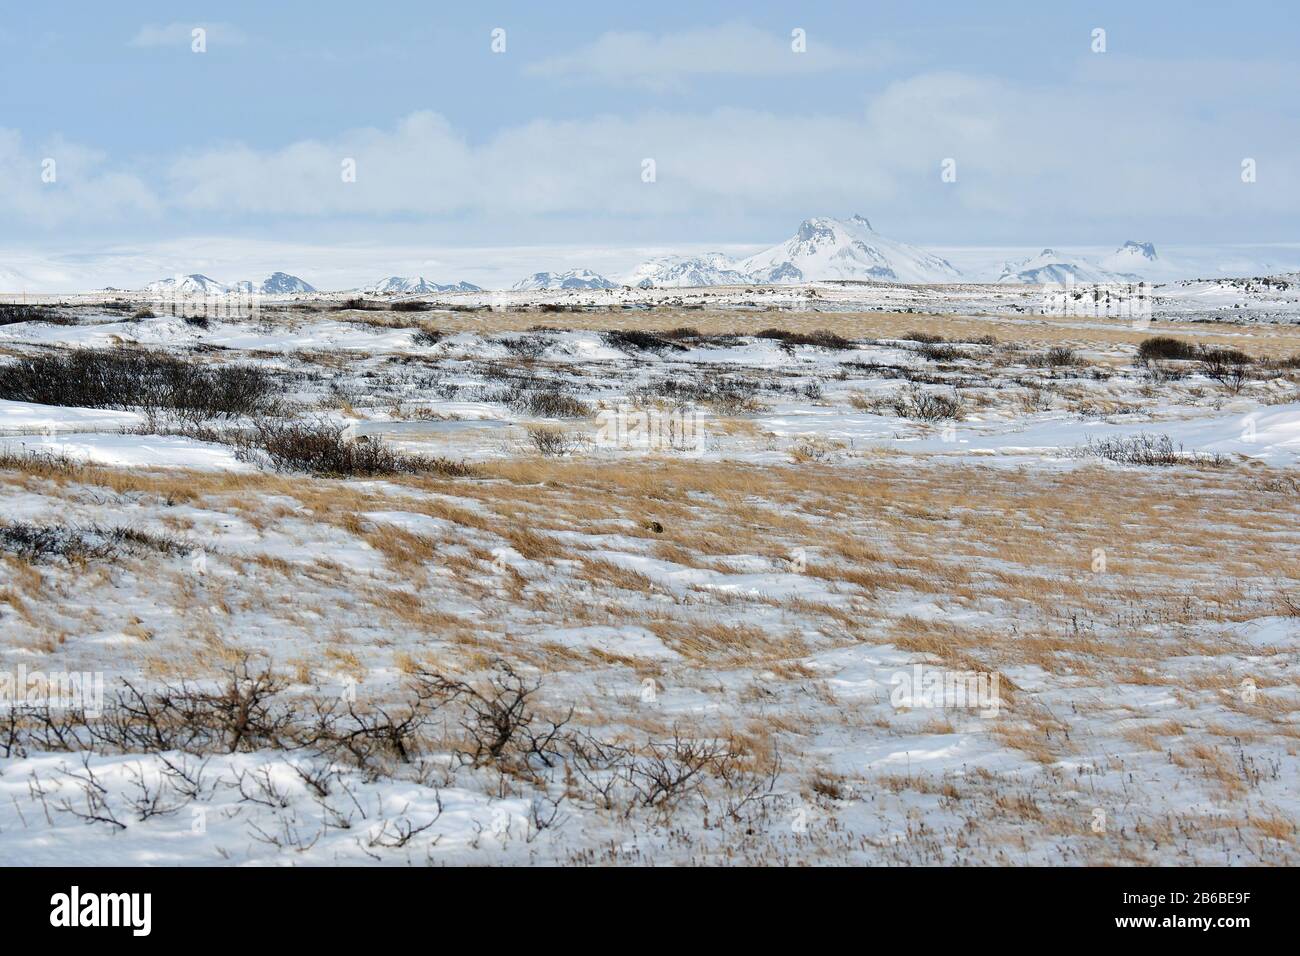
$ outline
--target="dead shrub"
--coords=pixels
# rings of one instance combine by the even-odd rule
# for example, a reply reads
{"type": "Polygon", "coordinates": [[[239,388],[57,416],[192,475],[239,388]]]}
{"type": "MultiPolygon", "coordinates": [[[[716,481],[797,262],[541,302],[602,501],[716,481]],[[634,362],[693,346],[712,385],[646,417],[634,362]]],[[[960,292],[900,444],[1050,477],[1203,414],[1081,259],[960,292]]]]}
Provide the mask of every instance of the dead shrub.
{"type": "Polygon", "coordinates": [[[893,398],[891,404],[894,411],[900,417],[929,422],[960,419],[964,413],[964,408],[959,396],[935,392],[922,391],[916,388],[910,388],[902,391],[893,398]]]}
{"type": "Polygon", "coordinates": [[[346,436],[346,426],[330,422],[273,421],[256,423],[246,446],[240,449],[239,456],[244,459],[267,463],[276,470],[288,472],[300,471],[322,476],[342,477],[405,474],[432,474],[444,477],[468,477],[477,473],[471,465],[441,457],[402,454],[394,451],[378,439],[368,436],[353,438],[346,436]]]}
{"type": "Polygon", "coordinates": [[[572,435],[559,429],[530,427],[528,431],[529,440],[535,449],[545,457],[559,457],[569,454],[575,450],[577,443],[572,435]]]}
{"type": "Polygon", "coordinates": [[[412,676],[421,699],[435,699],[443,703],[460,700],[467,711],[459,724],[467,737],[460,756],[475,766],[512,760],[528,761],[534,758],[549,768],[559,756],[558,746],[562,730],[572,717],[572,707],[564,719],[557,721],[542,720],[533,710],[532,698],[541,684],[527,681],[506,661],[496,658],[492,663],[492,672],[481,687],[433,671],[421,670],[412,676]]]}

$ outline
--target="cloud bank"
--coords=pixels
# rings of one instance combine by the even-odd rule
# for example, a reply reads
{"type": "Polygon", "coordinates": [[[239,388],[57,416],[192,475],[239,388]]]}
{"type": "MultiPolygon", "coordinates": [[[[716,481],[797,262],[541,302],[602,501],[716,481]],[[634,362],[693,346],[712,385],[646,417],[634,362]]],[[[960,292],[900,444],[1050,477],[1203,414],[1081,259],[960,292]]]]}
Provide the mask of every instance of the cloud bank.
{"type": "Polygon", "coordinates": [[[843,52],[815,35],[810,38],[798,27],[785,37],[737,22],[660,35],[643,32],[607,32],[591,43],[572,52],[531,63],[524,71],[533,76],[560,77],[604,84],[641,86],[656,91],[685,89],[687,78],[699,76],[780,76],[879,66],[891,57],[879,46],[870,55],[843,52]]]}
{"type": "MultiPolygon", "coordinates": [[[[992,76],[934,72],[889,84],[867,98],[856,115],[783,115],[755,109],[655,110],[568,120],[539,119],[507,127],[474,143],[437,112],[418,111],[389,128],[362,128],[263,150],[233,142],[133,160],[107,157],[75,142],[27,145],[16,131],[0,129],[0,202],[10,223],[48,231],[76,223],[142,227],[158,221],[211,225],[337,220],[380,223],[467,216],[500,220],[520,228],[502,241],[533,240],[525,226],[565,215],[616,221],[722,217],[757,211],[770,218],[862,211],[885,224],[905,219],[922,234],[931,222],[968,221],[973,233],[1023,226],[1041,235],[1044,223],[1105,224],[1115,219],[1160,220],[1206,231],[1233,228],[1241,239],[1253,223],[1279,223],[1300,213],[1300,135],[1291,124],[1268,122],[1268,106],[1204,111],[1189,85],[1214,79],[1187,77],[1177,94],[1158,83],[1159,65],[1133,62],[1103,80],[1040,88],[1017,87],[992,76]],[[41,163],[46,156],[58,160],[58,182],[41,182],[41,163]],[[1256,160],[1257,182],[1242,183],[1241,162],[1256,160]],[[949,158],[956,177],[947,183],[940,174],[949,158]],[[654,160],[654,182],[644,177],[646,159],[654,160]],[[345,163],[355,164],[355,182],[344,176],[345,163]]],[[[1276,95],[1294,95],[1297,80],[1277,78],[1276,95]]]]}

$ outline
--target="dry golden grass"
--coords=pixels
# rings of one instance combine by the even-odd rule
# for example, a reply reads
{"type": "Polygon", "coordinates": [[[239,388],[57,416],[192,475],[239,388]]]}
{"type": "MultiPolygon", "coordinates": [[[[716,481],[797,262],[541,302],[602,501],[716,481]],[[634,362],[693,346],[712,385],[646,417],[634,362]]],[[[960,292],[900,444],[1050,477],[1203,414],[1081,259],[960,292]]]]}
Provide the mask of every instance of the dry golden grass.
{"type": "MultiPolygon", "coordinates": [[[[1246,467],[1140,475],[1098,467],[1012,471],[962,462],[930,467],[883,454],[845,461],[771,465],[664,459],[609,463],[535,458],[490,462],[475,479],[399,476],[377,487],[367,483],[261,474],[155,472],[43,463],[0,471],[0,484],[72,501],[85,499],[87,488],[124,495],[165,512],[168,502],[231,515],[262,535],[320,532],[322,542],[344,538],[374,550],[381,570],[359,576],[326,548],[304,561],[261,552],[211,556],[239,571],[237,580],[168,578],[163,600],[190,628],[184,644],[161,635],[155,618],[111,619],[111,609],[90,603],[75,610],[49,572],[5,557],[0,602],[33,648],[74,652],[78,634],[110,627],[135,638],[143,668],[170,675],[232,658],[247,638],[230,621],[243,614],[263,614],[293,634],[331,635],[314,666],[361,675],[435,654],[453,663],[504,654],[551,674],[605,666],[658,675],[662,665],[619,654],[529,640],[530,632],[559,626],[636,624],[654,633],[692,668],[756,670],[801,687],[820,705],[853,716],[805,663],[814,649],[868,643],[931,655],[954,669],[998,672],[1006,710],[989,729],[997,740],[1047,767],[1075,750],[1059,722],[1026,704],[1005,672],[1026,665],[1100,686],[1122,683],[1169,687],[1190,703],[1212,697],[1257,724],[1254,734],[1296,740],[1284,688],[1259,679],[1259,696],[1247,702],[1236,692],[1242,674],[1183,668],[1172,678],[1166,662],[1189,655],[1242,657],[1229,631],[1198,632],[1204,622],[1226,625],[1278,611],[1286,595],[1300,594],[1300,570],[1279,560],[1300,545],[1300,518],[1292,491],[1260,491],[1246,467]],[[806,576],[808,591],[772,594],[698,586],[677,591],[592,551],[614,548],[724,575],[766,560],[768,572],[806,576]],[[371,511],[407,511],[447,522],[437,532],[415,533],[365,518],[371,511]],[[531,564],[526,570],[496,566],[499,551],[510,548],[531,564]],[[997,625],[952,615],[996,609],[997,625]],[[631,544],[586,543],[582,535],[615,535],[631,544]],[[330,629],[344,618],[373,630],[330,629]],[[1098,548],[1106,553],[1106,572],[1092,570],[1098,548]],[[48,638],[72,632],[68,650],[48,638]],[[921,602],[941,614],[908,611],[921,602]]],[[[1173,749],[1174,761],[1230,799],[1243,796],[1241,776],[1223,750],[1187,747],[1188,730],[1176,722],[1126,725],[1122,739],[1145,753],[1173,749]]],[[[77,583],[88,594],[113,586],[107,573],[89,566],[77,583]]],[[[808,717],[786,713],[774,734],[805,733],[808,717]]],[[[750,680],[745,700],[762,707],[766,689],[750,680]]],[[[291,666],[305,683],[314,667],[299,656],[291,666]]],[[[954,724],[940,718],[925,732],[951,734],[954,724]]]]}
{"type": "Polygon", "coordinates": [[[879,312],[829,312],[774,310],[763,312],[717,309],[698,310],[661,307],[632,313],[616,308],[570,313],[543,313],[535,311],[494,311],[438,313],[415,318],[368,312],[330,313],[326,318],[360,322],[380,328],[430,326],[445,332],[520,332],[540,326],[559,329],[669,331],[687,326],[705,334],[751,334],[757,329],[773,328],[805,334],[832,328],[839,335],[856,339],[899,338],[914,330],[956,341],[971,341],[987,336],[1031,348],[1062,344],[1088,348],[1108,348],[1119,344],[1134,345],[1153,335],[1186,335],[1206,344],[1232,346],[1254,355],[1275,357],[1300,352],[1300,332],[1291,327],[1248,323],[1215,322],[1212,328],[1200,323],[1163,322],[1135,330],[1128,321],[1036,315],[992,316],[879,312]]]}

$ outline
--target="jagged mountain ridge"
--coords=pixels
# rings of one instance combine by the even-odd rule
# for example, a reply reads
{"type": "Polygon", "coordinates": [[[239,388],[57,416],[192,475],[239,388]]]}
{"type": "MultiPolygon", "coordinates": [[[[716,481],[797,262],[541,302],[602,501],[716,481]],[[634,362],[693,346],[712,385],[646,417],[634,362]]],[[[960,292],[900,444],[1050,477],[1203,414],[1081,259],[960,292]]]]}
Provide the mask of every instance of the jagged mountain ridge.
{"type": "Polygon", "coordinates": [[[450,292],[476,292],[483,291],[480,287],[464,281],[450,284],[441,284],[428,280],[422,276],[407,277],[397,276],[388,276],[365,287],[359,291],[372,294],[424,294],[450,292]]]}
{"type": "Polygon", "coordinates": [[[564,290],[567,289],[610,289],[617,288],[619,284],[603,276],[586,269],[575,269],[559,273],[551,272],[537,272],[516,283],[510,288],[514,291],[564,290]]]}
{"type": "Polygon", "coordinates": [[[643,286],[674,286],[760,283],[765,284],[785,284],[830,280],[845,280],[929,283],[961,281],[962,273],[948,261],[921,248],[878,234],[865,216],[857,215],[845,220],[822,216],[804,220],[790,239],[738,261],[719,253],[696,256],[668,256],[646,261],[629,275],[629,284],[643,286]]]}
{"type": "Polygon", "coordinates": [[[1038,255],[1020,260],[1008,260],[1003,266],[997,281],[1001,283],[1032,284],[1089,284],[1142,281],[1145,273],[1158,269],[1158,258],[1153,243],[1129,240],[1099,264],[1083,257],[1066,255],[1046,247],[1038,255]]]}
{"type": "Polygon", "coordinates": [[[313,293],[318,290],[298,277],[282,272],[275,272],[259,282],[244,280],[228,285],[202,274],[179,275],[150,282],[144,289],[147,293],[195,297],[234,294],[255,294],[276,295],[313,293]]]}

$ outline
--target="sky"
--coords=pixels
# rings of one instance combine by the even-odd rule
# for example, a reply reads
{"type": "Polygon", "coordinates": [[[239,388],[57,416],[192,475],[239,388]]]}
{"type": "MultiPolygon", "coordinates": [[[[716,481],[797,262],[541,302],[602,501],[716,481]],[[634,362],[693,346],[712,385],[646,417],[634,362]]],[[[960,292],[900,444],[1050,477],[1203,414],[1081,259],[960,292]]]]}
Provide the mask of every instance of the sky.
{"type": "Polygon", "coordinates": [[[1201,3],[693,3],[686,4],[341,2],[83,3],[8,5],[0,24],[0,270],[22,273],[24,262],[121,262],[123,271],[202,266],[204,250],[258,248],[346,263],[349,251],[379,269],[387,255],[413,266],[473,268],[466,249],[545,262],[542,246],[598,257],[616,249],[756,248],[783,240],[806,216],[864,214],[885,235],[928,246],[1113,246],[1132,237],[1164,244],[1282,243],[1300,241],[1300,7],[1264,1],[1230,9],[1201,3]]]}

